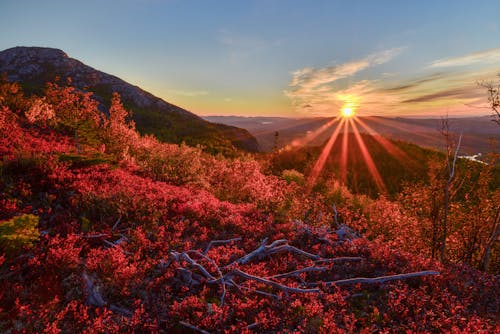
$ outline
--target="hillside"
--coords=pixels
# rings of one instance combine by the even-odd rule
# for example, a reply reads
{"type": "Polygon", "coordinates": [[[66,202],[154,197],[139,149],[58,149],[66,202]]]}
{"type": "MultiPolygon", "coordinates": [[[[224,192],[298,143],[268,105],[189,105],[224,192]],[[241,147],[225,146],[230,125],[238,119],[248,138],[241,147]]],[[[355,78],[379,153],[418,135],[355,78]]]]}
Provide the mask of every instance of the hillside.
{"type": "MultiPolygon", "coordinates": [[[[283,147],[289,144],[294,140],[305,137],[308,133],[313,132],[329,121],[331,118],[308,118],[256,117],[221,116],[208,116],[204,119],[213,122],[222,123],[247,129],[258,141],[263,151],[271,151],[275,144],[275,133],[278,132],[278,147],[283,147]]],[[[441,150],[445,149],[442,135],[438,132],[441,126],[441,119],[437,118],[429,119],[422,119],[378,117],[359,117],[373,130],[379,134],[392,139],[410,142],[420,146],[441,150]]],[[[469,155],[480,153],[484,155],[489,152],[498,151],[500,139],[500,131],[489,115],[484,117],[454,118],[449,118],[450,131],[456,134],[463,133],[462,154],[469,155]]],[[[336,128],[332,127],[319,135],[316,139],[307,144],[314,147],[326,141],[336,128]]],[[[369,132],[361,126],[359,131],[364,134],[369,132]]]]}
{"type": "Polygon", "coordinates": [[[191,146],[202,145],[212,152],[228,152],[236,148],[254,152],[259,149],[255,138],[245,130],[230,126],[211,123],[177,106],[171,104],[151,94],[116,77],[94,69],[69,56],[61,50],[49,48],[31,47],[14,47],[0,52],[0,73],[6,73],[8,81],[21,83],[26,93],[41,93],[47,82],[53,82],[57,76],[64,84],[67,78],[71,78],[72,85],[79,89],[92,92],[101,105],[103,112],[109,108],[112,93],[117,92],[121,95],[124,105],[131,111],[138,130],[143,134],[152,134],[164,142],[179,143],[184,142],[191,146]]]}
{"type": "Polygon", "coordinates": [[[442,214],[442,177],[437,172],[429,185],[414,185],[402,192],[397,201],[354,194],[331,177],[324,186],[311,192],[303,182],[306,176],[295,170],[284,170],[280,176],[265,174],[269,161],[260,162],[248,157],[232,159],[211,155],[195,147],[163,143],[151,136],[141,136],[127,119],[127,112],[116,93],[112,97],[108,117],[103,119],[96,103],[86,93],[67,86],[49,85],[44,96],[25,96],[16,83],[0,83],[0,91],[0,299],[0,332],[71,333],[81,332],[200,333],[332,333],[415,332],[496,333],[499,329],[498,318],[500,295],[498,243],[490,237],[498,227],[499,189],[488,189],[492,171],[489,165],[482,166],[479,179],[470,180],[468,196],[453,202],[448,214],[451,223],[444,233],[431,214],[442,214]],[[445,249],[444,260],[436,256],[436,249],[445,249]]]}
{"type": "MultiPolygon", "coordinates": [[[[361,149],[357,142],[354,134],[350,133],[346,136],[341,135],[332,148],[326,160],[325,166],[319,176],[317,187],[327,180],[333,178],[341,180],[342,176],[341,164],[342,156],[342,150],[345,140],[348,147],[346,155],[345,185],[353,192],[365,194],[376,197],[383,193],[389,196],[394,197],[402,191],[405,184],[428,183],[428,170],[430,162],[438,160],[443,158],[443,154],[434,150],[425,148],[403,141],[390,141],[391,147],[389,151],[378,141],[377,137],[367,134],[360,135],[368,150],[383,183],[383,189],[377,186],[377,182],[370,173],[361,149]]],[[[270,160],[272,174],[281,175],[284,170],[294,169],[305,175],[310,174],[316,161],[327,143],[320,145],[283,149],[273,154],[270,160]]],[[[469,168],[474,169],[474,164],[469,164],[469,168]]]]}

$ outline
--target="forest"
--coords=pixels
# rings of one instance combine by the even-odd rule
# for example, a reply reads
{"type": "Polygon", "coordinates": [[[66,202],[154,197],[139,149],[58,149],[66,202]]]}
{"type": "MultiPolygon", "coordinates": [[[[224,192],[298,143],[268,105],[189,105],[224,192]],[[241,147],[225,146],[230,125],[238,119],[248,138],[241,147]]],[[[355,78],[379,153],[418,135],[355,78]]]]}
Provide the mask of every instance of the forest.
{"type": "MultiPolygon", "coordinates": [[[[458,139],[443,131],[447,150],[439,152],[400,141],[389,141],[402,160],[384,151],[380,141],[363,134],[367,148],[379,162],[380,186],[360,159],[360,150],[353,144],[347,159],[353,162],[344,176],[339,168],[343,158],[332,153],[314,178],[315,168],[323,147],[303,147],[266,153],[247,153],[235,149],[229,154],[216,154],[200,145],[164,143],[152,135],[140,135],[118,93],[112,95],[109,108],[103,113],[91,92],[72,87],[71,81],[48,83],[40,93],[27,94],[19,84],[2,79],[0,88],[0,331],[6,333],[111,333],[115,332],[174,333],[277,333],[298,331],[307,333],[442,332],[462,333],[499,332],[500,254],[500,179],[497,154],[491,153],[483,163],[457,158],[458,139]]],[[[343,141],[338,141],[331,152],[339,152],[343,141]]]]}

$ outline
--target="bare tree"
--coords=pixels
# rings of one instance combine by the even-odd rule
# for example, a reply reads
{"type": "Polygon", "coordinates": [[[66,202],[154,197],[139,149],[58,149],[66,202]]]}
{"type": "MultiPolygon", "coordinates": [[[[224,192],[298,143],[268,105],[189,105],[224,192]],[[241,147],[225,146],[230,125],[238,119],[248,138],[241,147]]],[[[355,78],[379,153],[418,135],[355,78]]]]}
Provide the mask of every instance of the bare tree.
{"type": "Polygon", "coordinates": [[[488,271],[490,263],[491,258],[491,254],[494,243],[497,242],[500,235],[500,206],[499,206],[496,212],[495,218],[494,221],[494,225],[491,234],[486,243],[484,252],[482,256],[481,262],[481,266],[484,271],[488,271]]]}
{"type": "MultiPolygon", "coordinates": [[[[500,79],[498,82],[490,81],[488,82],[484,81],[479,83],[479,86],[483,87],[487,89],[489,106],[493,112],[493,117],[494,117],[493,121],[499,125],[500,125],[500,79]]],[[[499,76],[500,78],[500,73],[499,76]]]]}
{"type": "Polygon", "coordinates": [[[442,123],[441,132],[446,141],[446,166],[448,178],[444,186],[443,209],[442,228],[441,243],[440,258],[441,262],[445,262],[446,245],[446,241],[448,233],[448,214],[451,200],[458,190],[459,186],[457,187],[454,183],[456,172],[456,163],[462,139],[462,132],[455,147],[454,145],[449,128],[449,122],[448,117],[442,119],[442,123]]]}

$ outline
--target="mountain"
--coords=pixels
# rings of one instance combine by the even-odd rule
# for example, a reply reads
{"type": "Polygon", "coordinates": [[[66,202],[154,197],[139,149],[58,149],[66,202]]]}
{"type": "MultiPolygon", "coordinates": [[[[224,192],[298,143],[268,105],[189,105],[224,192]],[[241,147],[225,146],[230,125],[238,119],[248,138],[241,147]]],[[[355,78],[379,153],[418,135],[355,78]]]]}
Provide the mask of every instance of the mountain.
{"type": "Polygon", "coordinates": [[[112,93],[117,92],[121,95],[124,106],[133,113],[133,118],[139,131],[143,134],[153,134],[159,139],[166,142],[179,143],[183,142],[193,146],[199,144],[206,147],[208,151],[216,153],[227,153],[232,151],[236,148],[254,152],[259,150],[256,139],[246,130],[232,126],[211,123],[184,109],[169,103],[115,76],[97,70],[75,59],[69,57],[66,53],[59,49],[38,47],[15,47],[0,52],[0,73],[5,73],[10,82],[19,82],[27,93],[40,93],[43,89],[46,82],[51,82],[57,77],[61,78],[64,83],[67,78],[71,78],[73,87],[93,92],[95,97],[101,104],[101,109],[106,110],[109,105],[112,93]]]}
{"type": "MultiPolygon", "coordinates": [[[[221,116],[209,116],[204,118],[209,121],[240,127],[246,129],[256,137],[262,150],[269,151],[273,149],[276,140],[275,135],[278,131],[278,147],[284,147],[296,139],[302,138],[309,133],[313,132],[332,119],[330,118],[307,118],[259,117],[221,116]]],[[[426,147],[443,150],[445,145],[443,137],[440,133],[441,119],[432,118],[424,119],[377,117],[359,117],[363,122],[376,132],[386,137],[397,140],[402,140],[426,147]]],[[[470,155],[480,153],[484,154],[498,149],[498,144],[500,140],[500,132],[498,127],[489,116],[481,117],[455,118],[449,118],[450,132],[457,134],[463,132],[463,138],[460,153],[470,155]]],[[[328,139],[336,127],[332,126],[309,142],[310,147],[320,145],[328,139]]],[[[360,133],[368,133],[362,126],[358,126],[360,133]]]]}

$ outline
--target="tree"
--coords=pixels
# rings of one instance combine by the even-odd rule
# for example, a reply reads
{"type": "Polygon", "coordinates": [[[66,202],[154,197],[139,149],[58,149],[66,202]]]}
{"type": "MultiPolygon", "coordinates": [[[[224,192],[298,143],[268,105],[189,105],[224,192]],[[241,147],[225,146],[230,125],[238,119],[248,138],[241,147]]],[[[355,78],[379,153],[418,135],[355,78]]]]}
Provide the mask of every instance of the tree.
{"type": "Polygon", "coordinates": [[[121,158],[126,154],[130,147],[140,139],[135,129],[135,123],[126,119],[130,117],[130,113],[122,106],[120,95],[118,93],[114,92],[111,99],[111,105],[109,109],[109,118],[104,121],[103,141],[106,146],[106,152],[113,154],[121,158]]]}
{"type": "MultiPolygon", "coordinates": [[[[499,125],[500,125],[500,79],[496,84],[494,81],[486,82],[481,82],[478,84],[482,87],[487,89],[489,106],[493,112],[493,117],[494,117],[493,121],[499,125]]],[[[500,78],[500,73],[499,76],[500,78]]]]}
{"type": "Polygon", "coordinates": [[[454,182],[456,171],[456,162],[462,139],[462,135],[461,133],[456,146],[453,143],[449,129],[449,121],[447,117],[442,119],[442,125],[441,132],[446,141],[446,167],[448,178],[444,186],[443,209],[442,228],[441,245],[440,258],[441,262],[445,262],[446,245],[446,241],[448,233],[448,217],[450,202],[460,186],[457,187],[454,182]]]}
{"type": "Polygon", "coordinates": [[[68,86],[60,86],[56,83],[48,83],[45,93],[46,97],[44,101],[53,112],[55,116],[54,118],[58,128],[63,131],[73,135],[79,154],[82,153],[82,145],[94,146],[97,145],[97,129],[101,123],[102,115],[98,108],[98,102],[92,98],[92,93],[80,91],[71,85],[71,80],[68,79],[68,86]]]}

